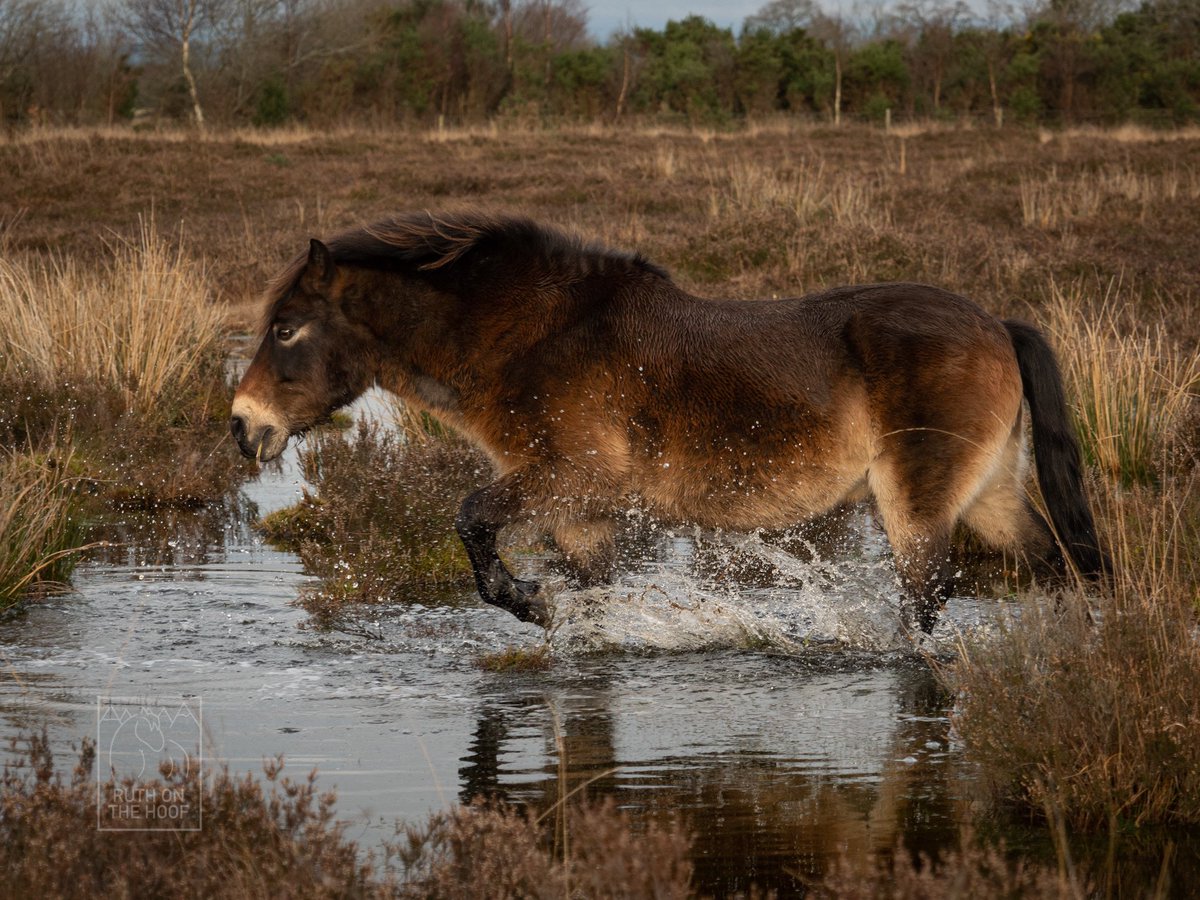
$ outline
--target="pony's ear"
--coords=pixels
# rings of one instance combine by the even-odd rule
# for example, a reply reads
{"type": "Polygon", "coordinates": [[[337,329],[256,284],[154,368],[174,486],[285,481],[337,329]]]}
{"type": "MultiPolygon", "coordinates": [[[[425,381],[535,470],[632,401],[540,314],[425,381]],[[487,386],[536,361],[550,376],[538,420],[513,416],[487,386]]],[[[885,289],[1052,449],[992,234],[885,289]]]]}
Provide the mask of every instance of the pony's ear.
{"type": "Polygon", "coordinates": [[[319,291],[329,288],[332,284],[336,270],[336,265],[331,252],[325,244],[314,237],[310,242],[308,257],[302,278],[306,286],[315,291],[319,291]]]}

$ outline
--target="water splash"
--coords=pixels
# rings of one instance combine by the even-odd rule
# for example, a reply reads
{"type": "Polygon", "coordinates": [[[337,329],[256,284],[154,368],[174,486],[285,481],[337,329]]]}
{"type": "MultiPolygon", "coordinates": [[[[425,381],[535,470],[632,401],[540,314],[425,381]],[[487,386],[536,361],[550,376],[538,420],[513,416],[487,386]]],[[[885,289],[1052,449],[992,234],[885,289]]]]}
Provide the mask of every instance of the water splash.
{"type": "Polygon", "coordinates": [[[859,522],[850,553],[834,558],[823,554],[812,542],[793,538],[787,548],[761,534],[668,533],[658,542],[656,558],[646,557],[609,587],[580,590],[548,585],[559,615],[553,643],[564,650],[579,651],[619,650],[670,651],[750,647],[791,653],[817,649],[848,649],[870,651],[913,651],[914,641],[901,616],[901,595],[883,542],[859,522]]]}

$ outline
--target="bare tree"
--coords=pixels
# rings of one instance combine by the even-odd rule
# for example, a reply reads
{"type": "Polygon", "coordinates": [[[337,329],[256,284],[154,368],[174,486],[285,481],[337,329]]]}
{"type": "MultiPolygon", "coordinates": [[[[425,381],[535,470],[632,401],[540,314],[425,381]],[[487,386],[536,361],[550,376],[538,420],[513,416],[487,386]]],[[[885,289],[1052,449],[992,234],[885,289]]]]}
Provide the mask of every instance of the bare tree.
{"type": "Polygon", "coordinates": [[[530,45],[541,45],[556,53],[585,46],[590,42],[587,33],[587,9],[582,0],[517,0],[511,7],[512,28],[515,35],[530,45]]]}
{"type": "Polygon", "coordinates": [[[826,12],[812,0],[771,0],[756,13],[745,20],[744,29],[765,28],[780,35],[797,28],[805,29],[829,47],[834,59],[834,94],[832,114],[835,125],[840,125],[841,118],[842,90],[845,62],[857,33],[857,28],[852,17],[846,15],[840,9],[835,12],[826,12]]]}
{"type": "Polygon", "coordinates": [[[30,66],[45,44],[60,27],[64,14],[63,4],[57,0],[0,0],[0,119],[23,116],[29,101],[28,92],[15,90],[18,73],[30,66]],[[4,109],[5,100],[16,109],[4,109]]]}
{"type": "MultiPolygon", "coordinates": [[[[539,63],[542,71],[542,90],[548,95],[551,89],[554,56],[562,52],[586,46],[590,43],[587,33],[587,10],[581,0],[517,0],[505,14],[503,24],[505,41],[511,49],[513,39],[518,40],[539,63]]],[[[511,72],[512,67],[506,57],[511,72]]]]}
{"type": "Polygon", "coordinates": [[[812,0],[772,0],[744,20],[744,27],[746,31],[765,29],[777,34],[782,34],[797,29],[809,27],[821,11],[812,0]]]}
{"type": "Polygon", "coordinates": [[[852,47],[856,34],[856,26],[848,16],[839,11],[831,14],[820,12],[813,19],[809,29],[814,36],[828,45],[834,57],[835,79],[833,110],[834,125],[840,125],[841,117],[843,77],[846,60],[852,47]]]}
{"type": "Polygon", "coordinates": [[[1117,13],[1133,6],[1133,0],[1034,0],[1025,7],[1031,22],[1039,21],[1050,25],[1050,37],[1043,61],[1043,71],[1057,85],[1059,112],[1063,119],[1069,121],[1073,118],[1075,109],[1075,90],[1085,73],[1088,62],[1087,43],[1105,23],[1111,21],[1117,13]]]}
{"type": "Polygon", "coordinates": [[[907,0],[896,7],[896,16],[916,32],[912,48],[916,69],[928,79],[934,113],[940,110],[942,89],[946,74],[956,53],[955,35],[969,14],[969,10],[964,0],[907,0]]]}
{"type": "Polygon", "coordinates": [[[1005,0],[987,0],[983,27],[977,32],[981,54],[984,60],[987,73],[994,123],[997,128],[1002,128],[1004,113],[1000,99],[998,77],[1007,53],[1006,47],[1007,39],[1004,31],[1005,25],[1012,21],[1015,14],[1012,6],[1005,0]]]}
{"type": "Polygon", "coordinates": [[[176,56],[187,88],[194,119],[198,128],[203,129],[205,122],[192,65],[192,51],[200,35],[214,35],[221,29],[228,4],[225,0],[122,0],[119,14],[123,24],[148,52],[176,56]]]}

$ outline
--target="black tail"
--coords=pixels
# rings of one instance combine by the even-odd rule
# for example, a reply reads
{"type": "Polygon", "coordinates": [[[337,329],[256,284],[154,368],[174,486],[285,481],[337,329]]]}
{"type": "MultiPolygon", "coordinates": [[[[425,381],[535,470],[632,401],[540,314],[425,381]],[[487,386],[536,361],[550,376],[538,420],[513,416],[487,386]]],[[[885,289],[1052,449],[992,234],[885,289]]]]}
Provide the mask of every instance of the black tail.
{"type": "Polygon", "coordinates": [[[1010,334],[1017,357],[1024,393],[1030,409],[1034,452],[1038,481],[1059,542],[1081,574],[1096,579],[1112,570],[1110,560],[1099,544],[1093,519],[1084,493],[1079,446],[1068,413],[1061,375],[1052,349],[1040,331],[1027,324],[1011,320],[1003,322],[1010,334]]]}

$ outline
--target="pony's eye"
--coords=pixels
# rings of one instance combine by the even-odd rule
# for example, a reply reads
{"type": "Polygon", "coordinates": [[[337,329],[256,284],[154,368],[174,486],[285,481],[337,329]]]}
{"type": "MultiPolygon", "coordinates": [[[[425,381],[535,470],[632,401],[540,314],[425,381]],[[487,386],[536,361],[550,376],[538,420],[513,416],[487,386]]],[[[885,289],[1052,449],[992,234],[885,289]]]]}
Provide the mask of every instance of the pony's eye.
{"type": "Polygon", "coordinates": [[[286,327],[281,327],[276,330],[276,336],[279,341],[285,342],[291,339],[295,334],[295,329],[284,326],[286,327]]]}

